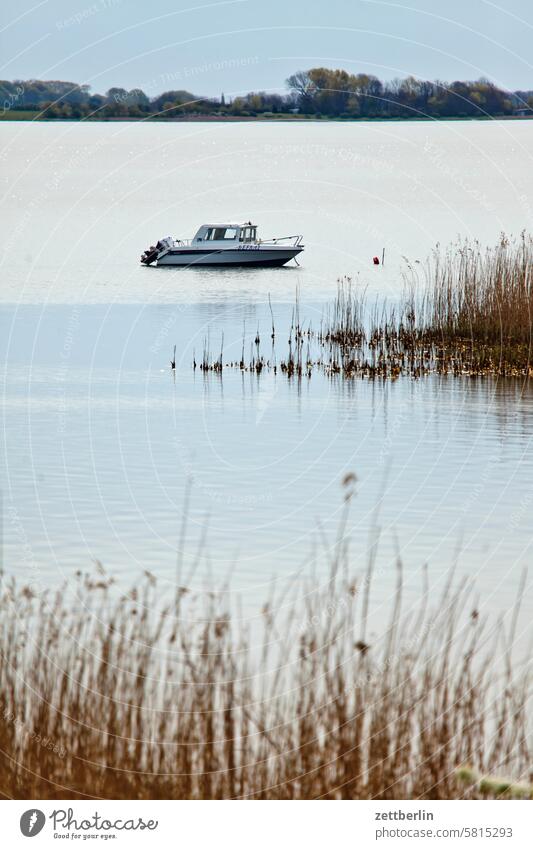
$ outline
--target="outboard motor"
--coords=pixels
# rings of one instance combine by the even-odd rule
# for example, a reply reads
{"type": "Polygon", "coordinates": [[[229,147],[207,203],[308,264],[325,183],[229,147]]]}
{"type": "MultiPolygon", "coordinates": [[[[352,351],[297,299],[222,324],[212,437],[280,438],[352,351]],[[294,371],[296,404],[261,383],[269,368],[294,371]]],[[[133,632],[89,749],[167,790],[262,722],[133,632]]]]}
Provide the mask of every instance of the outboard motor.
{"type": "Polygon", "coordinates": [[[144,252],[140,259],[142,264],[149,265],[157,259],[158,254],[160,250],[160,243],[158,242],[156,246],[150,246],[150,248],[144,251],[144,252]]]}
{"type": "Polygon", "coordinates": [[[171,247],[172,245],[172,237],[166,237],[166,238],[159,240],[156,245],[152,245],[149,249],[145,250],[140,259],[142,264],[149,265],[157,259],[160,252],[171,247]]]}

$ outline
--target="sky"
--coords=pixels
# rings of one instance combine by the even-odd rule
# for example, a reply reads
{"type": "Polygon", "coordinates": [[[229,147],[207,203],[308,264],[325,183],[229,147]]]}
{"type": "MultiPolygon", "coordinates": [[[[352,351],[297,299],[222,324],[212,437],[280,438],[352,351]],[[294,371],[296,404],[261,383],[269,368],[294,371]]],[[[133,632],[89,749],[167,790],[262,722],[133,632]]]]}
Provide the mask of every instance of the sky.
{"type": "Polygon", "coordinates": [[[411,0],[407,3],[378,0],[266,0],[81,0],[0,0],[0,79],[57,79],[89,84],[94,92],[103,93],[112,86],[143,89],[149,96],[171,89],[185,89],[199,95],[233,97],[252,90],[285,91],[284,79],[295,71],[321,65],[374,74],[382,79],[409,76],[449,81],[487,77],[505,89],[533,89],[533,0],[446,0],[411,0]]]}

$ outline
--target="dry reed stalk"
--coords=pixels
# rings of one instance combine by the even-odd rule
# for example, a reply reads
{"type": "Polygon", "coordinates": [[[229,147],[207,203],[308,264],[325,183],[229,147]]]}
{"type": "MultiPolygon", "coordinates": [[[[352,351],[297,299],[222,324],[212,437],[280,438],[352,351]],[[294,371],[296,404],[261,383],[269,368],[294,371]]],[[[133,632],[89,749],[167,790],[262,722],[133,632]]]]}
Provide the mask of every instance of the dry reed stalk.
{"type": "MultiPolygon", "coordinates": [[[[401,565],[398,560],[397,583],[391,617],[383,639],[369,637],[368,623],[374,554],[364,577],[352,576],[342,527],[326,583],[309,582],[301,599],[267,602],[262,617],[262,648],[233,618],[226,592],[208,592],[202,598],[181,586],[174,601],[166,604],[153,575],[118,599],[110,580],[102,573],[95,579],[80,575],[74,590],[39,597],[12,582],[4,586],[1,600],[0,675],[0,791],[5,798],[343,798],[358,799],[486,797],[487,785],[458,781],[457,770],[466,763],[476,775],[508,774],[513,782],[529,776],[528,709],[529,679],[527,669],[515,674],[511,661],[517,615],[507,631],[501,622],[493,630],[471,606],[469,587],[450,582],[433,604],[424,585],[418,611],[403,614],[401,565]]],[[[346,510],[354,481],[346,479],[346,510]]]]}

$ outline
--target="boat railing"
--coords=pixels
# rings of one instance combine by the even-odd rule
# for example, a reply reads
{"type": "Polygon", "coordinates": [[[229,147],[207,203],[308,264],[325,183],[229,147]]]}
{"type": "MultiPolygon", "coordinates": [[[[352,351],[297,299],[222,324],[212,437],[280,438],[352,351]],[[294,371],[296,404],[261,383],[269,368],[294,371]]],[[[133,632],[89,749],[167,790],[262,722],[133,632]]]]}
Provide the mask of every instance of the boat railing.
{"type": "MultiPolygon", "coordinates": [[[[301,245],[303,239],[303,235],[299,234],[297,235],[293,235],[282,237],[278,237],[267,239],[258,239],[256,243],[263,244],[275,244],[287,241],[292,242],[293,246],[297,247],[301,245]]],[[[184,247],[189,246],[193,243],[193,239],[179,239],[177,238],[173,240],[175,245],[184,247]]]]}
{"type": "Polygon", "coordinates": [[[267,239],[259,239],[260,244],[276,244],[279,242],[292,241],[294,247],[297,247],[301,245],[303,237],[300,233],[299,235],[294,235],[282,237],[278,237],[267,239]]]}

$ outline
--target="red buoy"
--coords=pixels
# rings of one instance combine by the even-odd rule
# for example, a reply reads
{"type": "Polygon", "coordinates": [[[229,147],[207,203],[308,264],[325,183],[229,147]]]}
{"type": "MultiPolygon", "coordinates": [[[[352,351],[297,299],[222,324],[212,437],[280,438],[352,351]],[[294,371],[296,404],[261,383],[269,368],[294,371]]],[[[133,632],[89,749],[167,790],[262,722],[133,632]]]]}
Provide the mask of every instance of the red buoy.
{"type": "Polygon", "coordinates": [[[373,264],[375,265],[379,265],[380,263],[379,257],[378,256],[374,256],[373,259],[373,264]]]}

